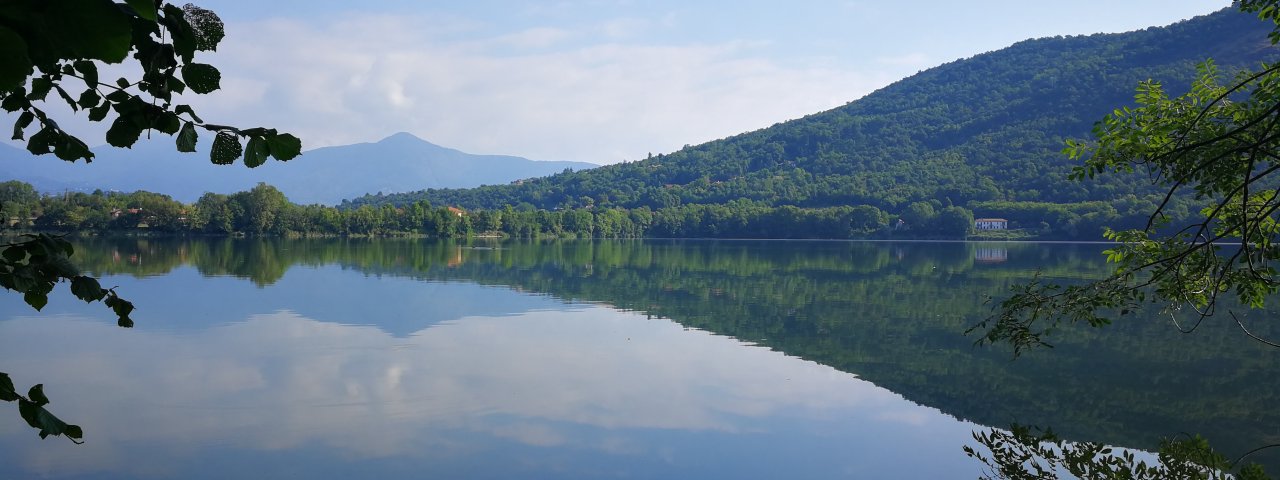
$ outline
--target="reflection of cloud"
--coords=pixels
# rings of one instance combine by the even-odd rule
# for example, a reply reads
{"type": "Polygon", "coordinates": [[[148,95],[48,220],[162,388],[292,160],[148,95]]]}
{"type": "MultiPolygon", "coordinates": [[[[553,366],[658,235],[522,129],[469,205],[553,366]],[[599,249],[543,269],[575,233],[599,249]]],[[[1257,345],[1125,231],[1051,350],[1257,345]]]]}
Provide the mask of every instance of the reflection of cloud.
{"type": "Polygon", "coordinates": [[[894,422],[918,426],[926,424],[929,419],[929,415],[917,410],[899,410],[897,411],[885,411],[874,415],[876,419],[888,422],[894,422]]]}
{"type": "Polygon", "coordinates": [[[66,317],[17,319],[0,323],[0,365],[19,374],[18,384],[47,379],[55,412],[86,427],[89,444],[68,450],[49,442],[26,442],[35,435],[12,422],[0,422],[0,434],[26,466],[36,472],[122,469],[139,474],[126,451],[144,445],[156,460],[147,468],[165,468],[163,459],[188,457],[208,445],[276,451],[320,444],[350,458],[432,455],[477,448],[458,439],[480,433],[535,446],[568,445],[614,453],[641,451],[646,447],[627,437],[627,429],[739,432],[743,419],[783,413],[792,418],[821,418],[836,409],[875,410],[902,402],[896,395],[832,369],[673,324],[591,306],[577,311],[538,311],[515,317],[475,317],[449,322],[400,340],[372,327],[317,322],[289,312],[255,316],[245,321],[191,334],[120,330],[107,324],[66,317]],[[583,427],[607,432],[582,436],[583,427]]]}
{"type": "Polygon", "coordinates": [[[491,430],[495,436],[514,439],[528,445],[541,446],[557,446],[567,442],[562,434],[549,426],[529,423],[518,423],[514,424],[499,426],[491,430]]]}

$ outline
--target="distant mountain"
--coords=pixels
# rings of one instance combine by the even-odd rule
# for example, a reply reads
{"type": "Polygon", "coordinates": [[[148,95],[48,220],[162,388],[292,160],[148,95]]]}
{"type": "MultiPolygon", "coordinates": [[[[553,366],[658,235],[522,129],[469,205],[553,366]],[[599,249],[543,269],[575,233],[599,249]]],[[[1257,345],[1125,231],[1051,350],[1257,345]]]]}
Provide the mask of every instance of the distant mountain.
{"type": "MultiPolygon", "coordinates": [[[[1113,175],[1091,182],[1071,182],[1065,178],[1074,163],[1060,154],[1065,138],[1087,138],[1092,125],[1115,108],[1131,104],[1138,82],[1157,78],[1173,94],[1186,91],[1198,63],[1213,57],[1224,74],[1280,59],[1280,51],[1265,38],[1271,24],[1231,8],[1164,27],[1124,33],[1036,39],[927,70],[837,108],[758,130],[642,160],[511,185],[459,190],[439,189],[375,199],[404,204],[418,199],[468,208],[492,208],[524,202],[546,209],[583,205],[657,208],[681,204],[724,204],[740,198],[775,206],[823,207],[845,205],[870,205],[899,214],[912,202],[937,200],[940,204],[977,205],[987,202],[1032,201],[1063,203],[1126,199],[1117,205],[1121,213],[1142,211],[1158,199],[1146,179],[1113,175]]],[[[1002,213],[974,208],[977,215],[1002,213]]]]}
{"type": "MultiPolygon", "coordinates": [[[[96,160],[90,164],[65,162],[50,155],[34,157],[21,148],[0,143],[0,180],[23,180],[46,192],[68,190],[144,190],[171,195],[181,201],[192,202],[205,192],[230,193],[247,190],[261,181],[279,188],[293,202],[303,204],[335,204],[344,199],[376,192],[399,192],[433,188],[462,188],[509,183],[516,180],[551,175],[568,169],[579,170],[597,167],[591,163],[538,161],[512,156],[471,154],[433,144],[406,133],[397,133],[378,142],[319,148],[288,162],[273,161],[252,170],[240,164],[224,166],[210,164],[207,153],[183,154],[175,151],[171,137],[162,135],[140,142],[131,149],[120,149],[104,146],[95,148],[96,160]]],[[[207,148],[211,137],[205,135],[200,145],[207,148]]]]}

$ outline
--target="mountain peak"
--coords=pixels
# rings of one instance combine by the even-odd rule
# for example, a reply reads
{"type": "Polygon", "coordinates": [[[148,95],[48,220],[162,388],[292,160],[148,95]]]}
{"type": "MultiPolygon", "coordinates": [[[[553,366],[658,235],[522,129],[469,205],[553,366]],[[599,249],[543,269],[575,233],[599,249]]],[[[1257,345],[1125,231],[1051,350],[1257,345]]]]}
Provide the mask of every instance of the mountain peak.
{"type": "Polygon", "coordinates": [[[404,143],[408,142],[419,143],[430,143],[410,133],[401,131],[393,134],[376,143],[404,143]]]}

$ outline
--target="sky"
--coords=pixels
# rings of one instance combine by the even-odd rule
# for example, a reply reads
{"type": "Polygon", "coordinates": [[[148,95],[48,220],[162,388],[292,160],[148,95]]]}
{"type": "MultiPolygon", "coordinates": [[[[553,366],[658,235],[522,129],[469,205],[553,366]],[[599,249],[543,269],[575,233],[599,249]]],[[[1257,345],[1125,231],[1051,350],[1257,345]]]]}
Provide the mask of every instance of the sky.
{"type": "Polygon", "coordinates": [[[1228,0],[1083,0],[1061,1],[991,0],[906,2],[882,0],[733,1],[603,0],[526,1],[470,0],[466,1],[192,0],[222,16],[228,35],[216,52],[198,59],[221,68],[223,90],[188,100],[207,122],[245,126],[269,126],[301,136],[305,149],[378,140],[403,130],[431,142],[471,153],[516,155],[541,160],[568,160],[607,164],[671,151],[840,106],[919,71],[1037,37],[1120,32],[1167,24],[1227,7],[1228,0]]]}

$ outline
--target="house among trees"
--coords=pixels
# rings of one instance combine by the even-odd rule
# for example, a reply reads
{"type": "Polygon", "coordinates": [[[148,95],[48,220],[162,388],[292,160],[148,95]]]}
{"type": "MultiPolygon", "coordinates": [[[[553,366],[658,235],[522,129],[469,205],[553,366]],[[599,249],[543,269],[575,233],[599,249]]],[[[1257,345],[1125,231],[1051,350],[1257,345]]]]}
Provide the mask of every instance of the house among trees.
{"type": "Polygon", "coordinates": [[[979,218],[974,220],[976,230],[1003,230],[1008,229],[1008,220],[1000,218],[979,218]]]}

